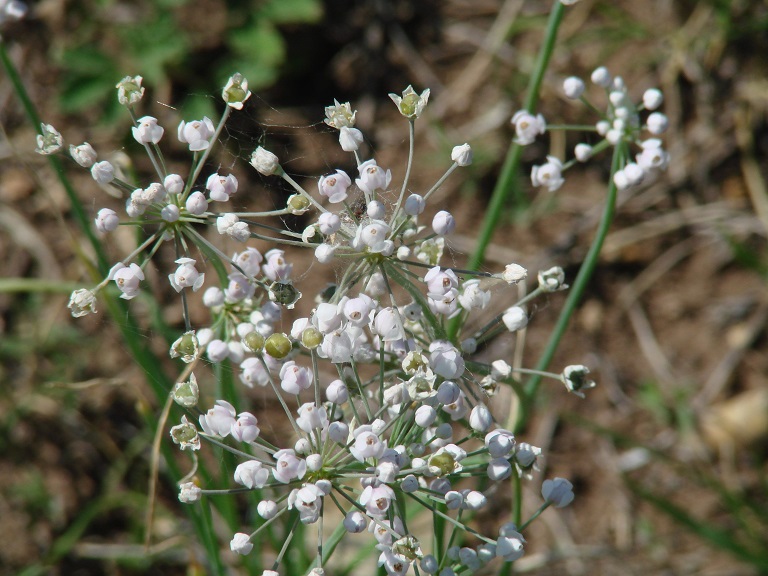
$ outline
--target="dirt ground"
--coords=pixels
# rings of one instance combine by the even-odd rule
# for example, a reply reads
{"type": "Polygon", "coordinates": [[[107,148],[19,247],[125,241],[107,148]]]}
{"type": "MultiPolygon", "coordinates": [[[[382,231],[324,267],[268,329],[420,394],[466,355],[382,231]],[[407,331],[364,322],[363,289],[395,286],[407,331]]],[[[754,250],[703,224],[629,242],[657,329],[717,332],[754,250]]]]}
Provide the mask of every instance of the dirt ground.
{"type": "MultiPolygon", "coordinates": [[[[663,90],[670,127],[664,139],[672,158],[668,170],[655,181],[622,195],[596,273],[551,366],[586,363],[599,385],[582,400],[545,385],[534,420],[520,436],[545,450],[543,477],[563,476],[575,483],[576,500],[569,508],[545,513],[526,535],[530,546],[515,571],[540,575],[677,575],[736,576],[766,573],[744,560],[750,551],[765,556],[767,524],[768,355],[766,351],[768,194],[766,189],[768,8],[765,3],[652,0],[647,2],[584,0],[568,9],[542,89],[540,111],[551,124],[595,122],[589,110],[562,97],[561,81],[603,65],[624,78],[635,98],[651,86],[663,90]],[[728,553],[719,533],[737,539],[741,553],[728,553]],[[685,525],[683,516],[712,531],[708,539],[685,525]]],[[[252,209],[275,206],[285,191],[245,166],[250,150],[265,140],[293,174],[318,175],[347,161],[320,122],[331,99],[351,100],[380,165],[392,167],[394,183],[402,180],[408,130],[385,95],[411,85],[432,90],[426,123],[419,130],[413,190],[426,190],[443,171],[451,146],[468,140],[475,151],[475,164],[446,183],[433,206],[448,207],[460,223],[448,256],[461,264],[473,245],[512,133],[509,118],[518,109],[543,33],[549,2],[506,0],[328,2],[321,23],[283,26],[288,54],[277,84],[260,92],[228,128],[216,161],[233,169],[252,209]]],[[[16,574],[45,560],[52,565],[40,572],[61,575],[193,574],[202,569],[170,480],[160,486],[154,557],[145,562],[141,543],[151,435],[142,422],[160,413],[143,373],[131,364],[117,328],[105,313],[75,320],[68,316],[66,290],[3,286],[0,295],[0,550],[0,574],[16,574]]],[[[66,289],[88,279],[81,253],[91,254],[72,219],[67,198],[45,159],[34,153],[34,134],[6,76],[0,77],[0,278],[37,279],[66,289]]],[[[531,211],[504,213],[483,266],[492,271],[516,261],[532,271],[559,264],[572,280],[591,242],[603,205],[610,158],[603,156],[566,173],[566,185],[548,200],[527,185],[527,170],[547,154],[570,158],[578,138],[555,131],[524,150],[522,183],[531,211]]],[[[69,24],[88,17],[89,1],[31,3],[30,18],[3,31],[8,50],[41,114],[72,142],[89,141],[100,150],[129,148],[128,118],[108,124],[101,109],[64,112],[57,96],[66,78],[56,56],[66,44],[69,24]]],[[[539,304],[527,334],[525,366],[536,363],[566,297],[557,293],[539,304]]],[[[176,66],[162,84],[150,88],[153,101],[166,104],[201,87],[176,66]]],[[[81,198],[89,210],[122,204],[101,191],[88,174],[69,170],[81,198]]],[[[181,1],[173,13],[182,28],[200,28],[196,11],[181,1]]],[[[225,49],[222,28],[196,47],[205,58],[225,49]]],[[[180,330],[177,301],[165,292],[158,313],[180,330]]],[[[297,283],[299,289],[334,277],[315,263],[297,283]]],[[[179,120],[174,110],[156,103],[147,111],[171,126],[179,120]]],[[[487,352],[490,359],[507,355],[513,340],[499,338],[487,352]]],[[[524,496],[528,512],[538,507],[537,481],[524,496]]],[[[111,257],[123,256],[122,236],[105,244],[111,257]]],[[[159,292],[166,270],[158,268],[147,281],[159,292]]],[[[217,15],[226,3],[208,0],[200,8],[217,15]]],[[[153,311],[135,303],[144,330],[153,311]]],[[[170,161],[182,164],[185,152],[177,147],[170,161]]],[[[499,514],[487,522],[505,521],[503,494],[499,514]]],[[[129,17],[140,17],[145,4],[139,3],[129,17]]],[[[596,104],[604,104],[604,95],[592,90],[596,104]]]]}

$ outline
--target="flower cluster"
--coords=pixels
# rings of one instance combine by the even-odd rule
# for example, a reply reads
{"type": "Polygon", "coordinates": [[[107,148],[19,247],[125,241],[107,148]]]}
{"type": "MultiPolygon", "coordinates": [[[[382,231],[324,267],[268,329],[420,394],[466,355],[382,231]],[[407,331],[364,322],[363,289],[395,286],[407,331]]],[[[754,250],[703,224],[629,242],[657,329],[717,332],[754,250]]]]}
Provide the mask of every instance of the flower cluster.
{"type": "MultiPolygon", "coordinates": [[[[625,190],[651,180],[658,172],[666,169],[669,161],[669,155],[659,137],[668,127],[668,118],[658,110],[663,101],[663,94],[656,88],[646,89],[639,104],[632,100],[623,79],[619,76],[613,77],[605,67],[599,67],[591,73],[591,82],[605,91],[608,102],[607,108],[596,123],[593,131],[603,139],[593,145],[582,141],[575,146],[573,160],[564,162],[554,156],[548,155],[544,164],[534,166],[530,174],[533,186],[546,188],[550,192],[557,191],[564,183],[563,172],[578,162],[585,162],[607,147],[634,146],[638,149],[633,162],[628,151],[622,155],[626,160],[613,177],[614,182],[619,190],[625,190]]],[[[547,131],[547,123],[542,115],[535,115],[521,109],[511,118],[516,132],[515,142],[522,145],[532,144],[537,136],[547,131]]],[[[574,76],[564,79],[563,92],[568,99],[584,101],[592,110],[598,110],[585,96],[586,86],[583,79],[574,76]]]]}
{"type": "MultiPolygon", "coordinates": [[[[144,148],[157,171],[156,181],[142,186],[127,182],[86,143],[69,148],[73,160],[92,172],[94,179],[126,194],[125,217],[106,207],[95,215],[96,230],[108,234],[122,224],[136,224],[149,232],[134,252],[113,266],[101,285],[73,292],[69,306],[74,317],[96,312],[96,293],[113,281],[124,300],[139,296],[145,266],[165,242],[174,245],[176,269],[168,274],[169,285],[181,296],[186,329],[169,351],[189,366],[170,394],[188,412],[169,433],[181,450],[196,452],[208,439],[242,457],[231,481],[258,494],[258,526],[233,536],[230,545],[234,553],[249,554],[261,530],[280,517],[311,525],[336,509],[350,534],[366,533],[377,545],[380,566],[390,575],[404,575],[414,566],[420,574],[471,573],[495,558],[513,562],[524,554],[526,524],[503,524],[496,533],[484,534],[473,527],[472,514],[488,506],[488,490],[513,476],[530,480],[543,453],[495,422],[490,399],[501,386],[517,387],[519,374],[536,373],[498,359],[486,364],[474,356],[491,337],[524,330],[529,320],[528,305],[539,296],[566,289],[564,272],[556,267],[537,272],[538,287],[495,314],[487,312],[493,303],[510,299],[529,272],[514,262],[496,275],[441,266],[446,239],[456,228],[454,216],[444,209],[425,219],[429,198],[453,171],[472,162],[472,150],[468,143],[454,147],[446,174],[424,193],[409,193],[408,177],[394,190],[395,202],[387,201],[393,191],[391,170],[363,157],[363,137],[350,104],[337,102],[325,109],[327,125],[338,131],[341,149],[354,153],[356,174],[338,168],[317,179],[317,192],[307,191],[285,172],[277,155],[259,146],[249,162],[262,175],[281,178],[295,190],[283,209],[262,213],[228,211],[226,205],[239,189],[235,174],[203,174],[205,162],[231,110],[239,110],[250,95],[246,79],[236,73],[222,90],[226,111],[217,126],[208,118],[179,123],[176,136],[194,155],[189,175],[167,174],[159,145],[167,132],[153,117],[133,113],[144,94],[141,77],[127,77],[117,85],[118,99],[134,117],[133,136],[144,148]],[[192,411],[200,401],[200,387],[192,371],[204,358],[211,363],[230,362],[244,387],[266,387],[279,403],[294,437],[266,440],[255,413],[235,408],[234,399],[218,399],[195,418],[192,411]],[[294,263],[282,244],[311,248],[318,263],[345,262],[344,271],[336,284],[318,291],[311,314],[293,319],[289,333],[282,333],[287,313],[302,295],[294,284],[294,263]],[[406,510],[413,506],[427,510],[457,532],[444,548],[426,550],[426,539],[408,526],[406,510]],[[210,324],[191,327],[186,300],[214,276],[201,271],[191,248],[220,259],[219,275],[227,280],[201,290],[201,302],[210,310],[210,324]],[[302,213],[313,209],[312,223],[303,231],[266,237],[252,231],[252,219],[302,213]],[[230,258],[198,230],[205,225],[243,244],[230,258]],[[249,242],[269,240],[271,248],[263,252],[249,242]],[[482,477],[484,492],[471,482],[482,477]]],[[[427,106],[429,90],[418,94],[410,87],[392,99],[412,127],[427,106]]],[[[544,373],[578,396],[595,384],[586,378],[587,367],[567,366],[561,374],[544,373]]],[[[542,508],[566,506],[573,498],[570,482],[557,478],[544,483],[542,508]]],[[[543,118],[517,114],[518,141],[525,143],[546,129],[543,118]]],[[[193,503],[210,493],[188,477],[180,482],[179,501],[193,503]]],[[[63,146],[60,134],[47,126],[37,148],[48,154],[63,146]]],[[[537,177],[554,187],[556,175],[539,168],[537,177]]],[[[269,574],[277,574],[279,557],[269,574]]]]}

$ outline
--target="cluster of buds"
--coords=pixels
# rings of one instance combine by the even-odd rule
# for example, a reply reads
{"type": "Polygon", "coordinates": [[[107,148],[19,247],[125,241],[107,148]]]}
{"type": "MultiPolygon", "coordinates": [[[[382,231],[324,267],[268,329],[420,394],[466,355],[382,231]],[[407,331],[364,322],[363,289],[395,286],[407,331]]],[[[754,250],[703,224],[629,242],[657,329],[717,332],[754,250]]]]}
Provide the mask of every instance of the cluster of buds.
{"type": "MultiPolygon", "coordinates": [[[[599,67],[591,73],[591,82],[605,91],[608,103],[604,113],[595,124],[594,132],[603,139],[594,144],[579,142],[574,149],[574,159],[566,162],[548,154],[545,164],[533,166],[531,173],[532,185],[554,192],[564,184],[563,172],[578,162],[585,162],[607,147],[634,146],[638,149],[633,161],[628,152],[622,155],[624,159],[621,167],[612,176],[618,190],[625,190],[639,185],[652,179],[657,172],[665,170],[669,161],[669,155],[659,137],[668,129],[668,118],[658,110],[663,101],[663,94],[656,88],[646,89],[639,103],[632,100],[623,79],[619,76],[613,77],[605,67],[599,67]]],[[[516,132],[515,142],[522,145],[532,144],[537,136],[546,132],[547,126],[544,117],[521,109],[511,118],[516,132]]],[[[569,99],[582,101],[593,110],[598,110],[585,96],[586,84],[581,78],[573,76],[565,79],[563,83],[563,93],[569,99]]]]}
{"type": "MultiPolygon", "coordinates": [[[[71,157],[98,180],[126,194],[126,220],[107,207],[97,213],[94,226],[106,235],[122,224],[136,224],[149,232],[134,252],[113,267],[103,282],[91,290],[77,290],[69,303],[74,317],[95,312],[96,293],[112,280],[125,300],[138,296],[145,266],[165,241],[174,244],[176,270],[168,274],[170,286],[181,295],[186,330],[170,348],[170,355],[190,365],[171,395],[187,413],[170,432],[180,450],[198,451],[208,439],[244,458],[233,473],[233,483],[260,494],[256,512],[262,520],[252,531],[235,533],[229,545],[235,553],[249,554],[261,530],[281,515],[304,524],[318,524],[327,509],[338,508],[348,533],[366,533],[375,540],[380,564],[389,575],[405,575],[410,569],[427,574],[471,573],[495,558],[513,562],[524,554],[524,525],[505,524],[494,534],[481,534],[472,526],[471,515],[489,504],[485,493],[466,485],[473,477],[500,483],[513,476],[531,480],[542,450],[519,440],[495,420],[489,399],[501,385],[516,385],[518,375],[532,372],[498,359],[489,364],[478,361],[474,353],[495,335],[523,331],[529,320],[527,307],[534,298],[568,288],[561,268],[538,271],[536,287],[475,330],[468,326],[529,276],[526,268],[514,262],[497,274],[441,266],[446,240],[457,226],[453,215],[444,209],[425,219],[429,199],[452,172],[473,162],[470,144],[454,146],[446,173],[424,193],[409,193],[408,177],[395,190],[396,202],[390,202],[392,171],[363,156],[363,137],[349,102],[326,107],[326,124],[339,132],[340,147],[354,154],[356,175],[339,168],[317,179],[317,192],[307,191],[285,172],[277,155],[259,146],[249,162],[262,175],[281,178],[295,190],[283,209],[263,213],[227,211],[226,205],[239,189],[235,174],[202,174],[205,162],[230,111],[241,109],[250,94],[246,80],[236,73],[222,91],[227,110],[216,127],[209,118],[178,124],[177,139],[195,153],[188,176],[166,173],[159,144],[167,133],[154,117],[133,114],[144,94],[141,76],[124,78],[118,85],[118,98],[134,116],[133,134],[157,170],[157,180],[143,187],[127,182],[86,143],[70,148],[71,157]],[[203,413],[197,408],[202,392],[192,371],[203,358],[211,363],[230,362],[245,387],[267,387],[278,401],[295,435],[277,443],[264,438],[257,416],[221,398],[203,413]],[[318,263],[346,262],[345,271],[336,285],[318,291],[311,314],[293,319],[289,333],[282,333],[286,313],[302,295],[294,284],[294,264],[280,243],[310,247],[318,263]],[[456,537],[446,549],[423,550],[423,536],[409,529],[405,512],[408,506],[422,507],[478,541],[473,547],[456,537]],[[303,213],[313,209],[315,217],[302,233],[284,231],[292,240],[250,232],[251,219],[303,213]],[[201,289],[210,276],[200,271],[189,247],[220,258],[219,277],[229,272],[224,283],[201,289]],[[229,257],[198,231],[206,225],[243,245],[229,257]],[[199,297],[210,312],[211,323],[192,327],[186,298],[199,297]],[[266,251],[249,244],[254,240],[271,243],[266,251]]],[[[412,128],[427,106],[429,89],[418,95],[411,87],[391,97],[412,128]]],[[[560,374],[544,373],[578,396],[593,385],[584,366],[569,366],[560,374]]],[[[543,483],[541,508],[566,505],[574,498],[568,481],[557,479],[543,483]]],[[[519,142],[526,142],[545,129],[543,118],[517,114],[519,142]]],[[[186,478],[180,484],[179,501],[196,503],[209,491],[186,478]]],[[[38,147],[47,154],[64,146],[60,135],[48,126],[38,147]]],[[[540,169],[538,177],[554,185],[555,177],[540,169]]],[[[277,574],[280,558],[267,573],[277,574]]]]}

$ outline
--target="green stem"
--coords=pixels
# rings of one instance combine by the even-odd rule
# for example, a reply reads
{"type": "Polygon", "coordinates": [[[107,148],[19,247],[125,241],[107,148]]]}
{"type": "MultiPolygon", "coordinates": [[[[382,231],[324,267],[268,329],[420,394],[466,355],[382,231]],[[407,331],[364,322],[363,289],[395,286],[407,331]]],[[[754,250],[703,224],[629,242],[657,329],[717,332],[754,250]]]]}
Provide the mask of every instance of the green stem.
{"type": "MultiPolygon", "coordinates": [[[[613,220],[617,195],[617,189],[613,181],[613,174],[621,167],[626,155],[625,146],[619,145],[614,149],[608,193],[604,210],[593,242],[587,254],[570,291],[556,325],[551,334],[545,350],[534,369],[538,371],[545,371],[551,361],[568,324],[580,301],[596,267],[599,256],[606,237],[613,220]]],[[[534,374],[525,386],[525,393],[529,401],[535,396],[542,378],[541,374],[534,374]]],[[[517,421],[517,429],[524,427],[527,420],[524,416],[517,421]]]]}

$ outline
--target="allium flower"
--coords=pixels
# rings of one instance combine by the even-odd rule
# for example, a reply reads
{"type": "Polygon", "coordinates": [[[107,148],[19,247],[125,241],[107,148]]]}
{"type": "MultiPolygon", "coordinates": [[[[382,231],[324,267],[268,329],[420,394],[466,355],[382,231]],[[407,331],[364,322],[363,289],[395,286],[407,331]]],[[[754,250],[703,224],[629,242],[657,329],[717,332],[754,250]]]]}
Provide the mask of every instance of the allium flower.
{"type": "Polygon", "coordinates": [[[426,202],[422,196],[418,194],[411,194],[406,200],[404,204],[404,209],[405,213],[411,216],[416,216],[421,214],[424,210],[426,206],[426,202]]]}
{"type": "Polygon", "coordinates": [[[343,525],[346,530],[351,533],[359,533],[364,531],[368,523],[365,516],[360,512],[354,509],[347,514],[343,521],[343,525]]]}
{"type": "Polygon", "coordinates": [[[122,293],[120,297],[127,300],[134,298],[138,294],[140,281],[144,280],[144,275],[142,270],[137,264],[132,263],[127,267],[121,263],[117,263],[110,271],[108,278],[114,281],[122,293]]]}
{"type": "Polygon", "coordinates": [[[669,160],[669,154],[662,147],[661,140],[653,138],[641,142],[642,152],[636,156],[637,164],[643,169],[647,171],[655,169],[663,170],[667,167],[669,160]]]}
{"type": "Polygon", "coordinates": [[[392,500],[395,499],[395,491],[386,484],[382,484],[375,487],[371,486],[367,486],[364,490],[359,499],[360,504],[366,507],[368,514],[375,517],[380,517],[386,515],[392,500]]]}
{"type": "Polygon", "coordinates": [[[287,361],[280,370],[281,388],[289,393],[298,395],[301,391],[306,390],[312,385],[314,376],[312,370],[305,367],[299,366],[293,361],[287,361]]]}
{"type": "Polygon", "coordinates": [[[553,267],[538,273],[538,282],[540,287],[547,292],[552,292],[567,289],[568,285],[564,283],[565,277],[563,269],[559,267],[553,267]]]}
{"type": "Polygon", "coordinates": [[[91,168],[91,173],[94,180],[100,184],[109,184],[115,177],[115,172],[114,167],[109,161],[101,161],[93,164],[91,168]]]}
{"type": "Polygon", "coordinates": [[[300,521],[305,524],[310,524],[315,523],[319,519],[322,506],[322,498],[324,494],[315,484],[307,484],[297,490],[293,490],[289,496],[288,501],[289,508],[294,508],[298,509],[300,521]]]}
{"type": "Polygon", "coordinates": [[[156,118],[149,116],[144,116],[137,121],[137,126],[132,127],[132,133],[135,140],[141,144],[145,144],[152,143],[157,144],[161,139],[164,133],[164,129],[159,125],[156,118]]]}
{"type": "Polygon", "coordinates": [[[179,501],[183,503],[193,503],[199,501],[202,496],[202,490],[193,482],[187,482],[180,485],[180,489],[178,497],[179,501]]]}
{"type": "Polygon", "coordinates": [[[362,132],[355,128],[343,126],[340,130],[339,135],[339,142],[342,149],[347,152],[357,151],[364,140],[362,132]]]}
{"type": "Polygon", "coordinates": [[[464,372],[466,366],[459,350],[447,341],[435,341],[429,346],[431,368],[437,374],[449,380],[459,378],[464,372]]]}
{"type": "Polygon", "coordinates": [[[175,261],[179,265],[175,273],[169,275],[168,277],[172,287],[178,292],[187,287],[191,287],[194,292],[198,291],[204,283],[205,275],[198,272],[195,266],[196,260],[189,258],[180,258],[175,261]]]}
{"type": "Polygon", "coordinates": [[[171,428],[170,432],[173,442],[179,446],[181,450],[191,449],[192,451],[200,449],[201,444],[197,429],[187,420],[186,416],[182,416],[180,424],[171,428]]]}
{"type": "Polygon", "coordinates": [[[328,198],[330,203],[339,203],[344,201],[348,196],[347,191],[351,183],[350,177],[343,171],[337,169],[335,174],[324,176],[319,179],[318,186],[320,194],[328,198]]]}
{"type": "Polygon", "coordinates": [[[455,229],[456,223],[454,218],[448,211],[442,210],[435,214],[432,223],[432,228],[437,236],[442,236],[449,235],[455,229]]]}
{"type": "Polygon", "coordinates": [[[194,330],[185,333],[171,345],[169,353],[172,358],[181,357],[182,361],[186,363],[189,363],[196,359],[199,353],[200,345],[194,330]]]}
{"type": "Polygon", "coordinates": [[[567,479],[557,477],[552,480],[545,480],[542,485],[542,496],[545,501],[549,502],[557,508],[565,507],[571,503],[574,498],[574,494],[572,490],[573,486],[567,479]]]}
{"type": "Polygon", "coordinates": [[[208,202],[203,193],[199,191],[191,193],[187,199],[185,205],[186,210],[191,214],[197,216],[202,215],[208,210],[208,202]]]}
{"type": "Polygon", "coordinates": [[[207,116],[200,120],[196,120],[189,122],[181,121],[178,127],[177,133],[179,141],[188,144],[189,150],[195,152],[207,149],[210,145],[210,141],[214,134],[215,130],[213,123],[207,116]]]}
{"type": "Polygon", "coordinates": [[[642,98],[643,106],[648,110],[655,110],[660,107],[663,102],[663,95],[661,91],[655,88],[650,88],[645,91],[642,98]]]}
{"type": "Polygon", "coordinates": [[[233,195],[237,192],[238,186],[238,182],[235,176],[231,174],[224,176],[214,173],[207,180],[206,185],[206,189],[210,191],[210,199],[213,201],[225,202],[229,200],[231,195],[233,195]]]}
{"type": "Polygon", "coordinates": [[[402,115],[412,120],[420,116],[427,104],[430,94],[430,89],[425,89],[420,95],[415,92],[410,84],[402,93],[402,97],[390,92],[389,95],[402,115]]]}
{"type": "Polygon", "coordinates": [[[279,160],[277,156],[271,152],[260,146],[251,155],[250,164],[260,173],[266,176],[272,175],[276,173],[280,170],[279,160]]]}
{"type": "Polygon", "coordinates": [[[196,406],[199,399],[199,390],[195,375],[192,373],[187,381],[183,382],[178,382],[175,384],[171,394],[175,402],[181,406],[189,408],[196,406]]]}
{"type": "Polygon", "coordinates": [[[398,311],[389,307],[380,310],[375,316],[371,325],[371,330],[385,342],[390,342],[404,339],[405,334],[400,315],[398,311]]]}
{"type": "Polygon", "coordinates": [[[289,280],[293,267],[293,265],[285,260],[285,251],[278,249],[270,249],[264,256],[265,262],[262,267],[262,271],[267,278],[274,281],[289,280]]]}
{"type": "Polygon", "coordinates": [[[36,136],[37,144],[36,152],[42,155],[48,155],[53,154],[59,151],[63,148],[63,139],[61,135],[52,125],[40,123],[41,133],[36,136]]]}
{"type": "Polygon", "coordinates": [[[472,150],[469,144],[465,143],[465,144],[456,146],[452,149],[451,158],[457,164],[462,167],[467,166],[471,164],[473,159],[473,155],[472,150]]]}
{"type": "Polygon", "coordinates": [[[255,460],[247,460],[236,467],[234,474],[234,481],[239,484],[251,489],[258,489],[263,488],[270,476],[270,472],[268,468],[264,468],[262,464],[255,460]]]}
{"type": "Polygon", "coordinates": [[[531,179],[533,186],[545,186],[549,192],[553,192],[560,188],[564,182],[561,173],[563,166],[560,160],[553,156],[547,155],[547,163],[539,166],[533,166],[531,174],[531,179]]]}
{"type": "Polygon", "coordinates": [[[120,104],[126,106],[132,106],[140,101],[143,97],[145,90],[141,85],[143,78],[140,76],[130,77],[132,76],[125,76],[116,86],[118,92],[117,96],[120,104]]]}
{"type": "Polygon", "coordinates": [[[667,116],[659,112],[654,112],[649,115],[646,121],[646,126],[649,132],[654,135],[659,135],[665,132],[669,126],[669,122],[667,116]]]}
{"type": "Polygon", "coordinates": [[[502,321],[506,327],[510,332],[514,332],[523,328],[528,324],[528,316],[524,309],[518,306],[514,306],[507,309],[502,316],[502,321]]]}
{"type": "Polygon", "coordinates": [[[96,160],[97,154],[93,147],[87,142],[86,142],[78,146],[70,145],[69,151],[73,159],[83,168],[91,168],[96,160]]]}
{"type": "Polygon", "coordinates": [[[272,471],[274,478],[280,482],[286,484],[295,479],[301,479],[306,472],[307,466],[305,460],[298,458],[295,454],[294,450],[287,449],[275,451],[274,457],[276,461],[275,467],[272,471]]]}
{"type": "Polygon", "coordinates": [[[85,289],[78,289],[72,292],[68,305],[68,307],[71,311],[72,316],[76,318],[84,316],[90,313],[96,313],[96,296],[92,291],[85,289]]]}
{"type": "Polygon", "coordinates": [[[217,218],[216,223],[218,232],[223,235],[227,235],[240,242],[246,242],[250,237],[250,231],[246,222],[241,222],[238,216],[232,213],[228,213],[226,214],[222,214],[217,218]]]}
{"type": "Polygon", "coordinates": [[[252,414],[248,412],[244,412],[239,414],[236,421],[231,424],[231,433],[233,438],[238,441],[248,443],[254,442],[260,433],[257,418],[252,414]]]}
{"type": "Polygon", "coordinates": [[[511,121],[515,128],[516,135],[515,142],[521,145],[527,145],[533,143],[538,134],[544,134],[546,131],[546,122],[544,118],[541,114],[534,116],[526,110],[520,110],[514,114],[511,121]]]}
{"type": "Polygon", "coordinates": [[[241,73],[234,73],[229,79],[222,91],[222,98],[227,105],[237,110],[241,110],[245,101],[252,95],[248,87],[248,81],[241,73]]]}
{"type": "Polygon", "coordinates": [[[372,195],[377,191],[384,191],[389,187],[392,178],[390,169],[385,170],[377,165],[375,159],[371,159],[364,162],[358,166],[360,177],[355,180],[356,185],[367,194],[372,195]]]}
{"type": "Polygon", "coordinates": [[[582,79],[574,76],[572,76],[565,79],[563,83],[563,90],[567,98],[572,99],[579,99],[585,90],[585,85],[582,79]]]}
{"type": "Polygon", "coordinates": [[[585,143],[580,143],[575,146],[574,150],[574,154],[576,158],[579,162],[585,162],[592,156],[593,148],[589,145],[585,143]]]}
{"type": "Polygon", "coordinates": [[[26,15],[28,8],[26,4],[19,0],[3,0],[0,4],[0,24],[9,21],[16,21],[21,19],[26,15]]]}
{"type": "Polygon", "coordinates": [[[602,66],[595,69],[591,74],[591,81],[595,84],[602,87],[606,88],[610,85],[612,81],[612,77],[610,73],[606,67],[602,66]]]}
{"type": "Polygon", "coordinates": [[[253,247],[247,247],[244,251],[233,254],[232,260],[242,271],[246,275],[254,277],[259,274],[263,257],[259,250],[253,247]]]}
{"type": "Polygon", "coordinates": [[[233,552],[243,555],[247,555],[252,550],[254,545],[250,541],[250,535],[243,533],[236,533],[233,537],[230,543],[230,547],[233,552]]]}
{"type": "Polygon", "coordinates": [[[496,555],[503,558],[505,561],[512,562],[518,559],[524,555],[524,551],[523,546],[525,542],[524,538],[517,530],[516,524],[509,523],[502,526],[500,530],[500,534],[496,544],[496,555]]]}
{"type": "Polygon", "coordinates": [[[226,437],[230,435],[232,426],[236,422],[235,418],[236,412],[233,406],[229,403],[223,400],[217,400],[215,406],[199,416],[199,421],[201,426],[206,434],[222,437],[226,437]]]}
{"type": "Polygon", "coordinates": [[[334,105],[325,108],[326,119],[323,121],[328,125],[339,130],[344,127],[354,127],[356,112],[351,110],[351,106],[349,102],[342,104],[335,100],[334,101],[334,105]]]}
{"type": "Polygon", "coordinates": [[[561,375],[561,380],[569,391],[582,398],[586,397],[582,390],[590,389],[596,386],[595,382],[587,378],[589,370],[586,366],[580,365],[574,365],[566,367],[561,375]]]}

